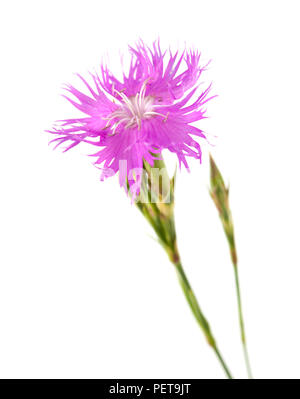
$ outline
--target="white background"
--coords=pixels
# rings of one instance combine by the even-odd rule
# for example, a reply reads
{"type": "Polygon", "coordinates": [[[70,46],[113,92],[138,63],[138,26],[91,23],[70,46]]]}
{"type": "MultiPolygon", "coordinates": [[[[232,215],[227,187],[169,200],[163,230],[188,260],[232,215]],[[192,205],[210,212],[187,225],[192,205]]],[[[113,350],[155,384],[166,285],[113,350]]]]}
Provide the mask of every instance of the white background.
{"type": "MultiPolygon", "coordinates": [[[[251,362],[255,378],[299,378],[300,337],[299,304],[300,297],[299,136],[299,40],[300,34],[298,1],[103,1],[27,1],[2,1],[0,10],[1,48],[1,155],[0,374],[0,378],[157,378],[223,378],[223,372],[192,316],[179,287],[174,270],[160,246],[152,238],[153,232],[119,187],[116,177],[100,183],[98,170],[93,167],[86,147],[63,154],[48,147],[49,136],[43,130],[51,128],[53,121],[74,115],[75,110],[60,96],[64,82],[77,83],[74,72],[85,73],[100,65],[103,55],[111,54],[114,60],[141,36],[149,44],[159,36],[163,46],[176,47],[185,43],[202,51],[203,62],[212,59],[209,71],[202,77],[205,82],[213,81],[213,93],[219,95],[208,106],[209,119],[200,124],[209,134],[218,136],[215,148],[203,145],[203,166],[191,160],[191,174],[184,171],[178,176],[176,213],[179,246],[185,268],[226,360],[237,378],[246,377],[240,344],[233,274],[225,238],[215,209],[208,195],[208,150],[212,151],[231,189],[231,203],[236,229],[243,303],[251,362]]],[[[112,66],[118,68],[118,60],[112,66]]]]}

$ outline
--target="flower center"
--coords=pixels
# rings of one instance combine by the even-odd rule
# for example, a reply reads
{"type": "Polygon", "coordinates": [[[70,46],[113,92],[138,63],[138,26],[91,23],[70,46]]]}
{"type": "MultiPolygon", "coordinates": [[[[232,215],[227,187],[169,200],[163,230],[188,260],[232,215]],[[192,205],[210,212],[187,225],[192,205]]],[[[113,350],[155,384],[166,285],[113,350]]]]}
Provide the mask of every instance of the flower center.
{"type": "Polygon", "coordinates": [[[123,93],[116,90],[113,91],[118,94],[121,98],[120,103],[120,107],[109,116],[106,127],[112,127],[112,135],[118,133],[117,129],[121,124],[125,125],[125,129],[138,127],[138,130],[140,130],[142,125],[142,120],[150,119],[155,116],[161,116],[166,120],[166,115],[156,112],[155,113],[154,97],[150,96],[145,96],[146,82],[145,82],[142,87],[139,93],[134,96],[128,97],[123,93]]]}

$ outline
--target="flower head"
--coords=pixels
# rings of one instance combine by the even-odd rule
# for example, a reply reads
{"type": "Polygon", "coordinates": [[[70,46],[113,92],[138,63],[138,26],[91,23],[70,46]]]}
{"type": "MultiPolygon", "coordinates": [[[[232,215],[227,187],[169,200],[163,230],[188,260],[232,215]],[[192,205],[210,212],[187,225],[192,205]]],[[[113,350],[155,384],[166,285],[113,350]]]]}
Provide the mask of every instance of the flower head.
{"type": "Polygon", "coordinates": [[[200,54],[195,51],[184,50],[180,55],[177,51],[174,55],[169,51],[162,52],[159,43],[155,42],[152,47],[147,47],[143,42],[139,42],[135,47],[129,47],[131,55],[131,61],[128,73],[119,80],[112,74],[106,66],[102,65],[100,74],[95,73],[91,74],[92,85],[79,75],[89,91],[89,95],[84,94],[71,85],[65,88],[72,97],[65,96],[75,107],[86,115],[85,117],[60,121],[49,133],[59,136],[53,140],[58,145],[67,142],[66,151],[82,142],[98,147],[98,151],[92,154],[96,159],[95,164],[101,166],[103,179],[108,176],[121,172],[120,165],[126,165],[126,172],[119,174],[120,185],[126,187],[127,181],[131,187],[137,178],[135,171],[143,168],[143,162],[147,162],[152,166],[155,159],[160,156],[162,150],[167,149],[177,155],[179,161],[179,165],[184,164],[188,170],[187,156],[201,160],[201,149],[199,144],[192,136],[205,138],[203,131],[191,124],[204,118],[205,111],[202,106],[211,98],[207,97],[210,87],[196,95],[198,87],[196,85],[202,72],[206,68],[200,66],[200,54]],[[180,66],[184,70],[179,73],[180,66]]]}

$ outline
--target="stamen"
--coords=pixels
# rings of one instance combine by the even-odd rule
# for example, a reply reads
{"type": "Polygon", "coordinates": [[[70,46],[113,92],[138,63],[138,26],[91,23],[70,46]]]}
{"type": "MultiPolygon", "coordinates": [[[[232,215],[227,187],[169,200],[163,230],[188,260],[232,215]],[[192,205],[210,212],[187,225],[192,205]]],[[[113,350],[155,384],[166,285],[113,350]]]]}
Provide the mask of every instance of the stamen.
{"type": "Polygon", "coordinates": [[[169,113],[166,115],[155,111],[154,98],[150,96],[145,96],[148,78],[143,84],[139,92],[135,96],[129,97],[122,90],[120,91],[116,90],[114,86],[112,88],[113,95],[117,94],[121,98],[116,100],[120,102],[119,108],[116,111],[112,112],[110,116],[102,119],[107,120],[107,123],[103,129],[107,128],[112,127],[112,132],[111,136],[117,134],[117,129],[121,124],[125,123],[125,129],[137,127],[140,131],[142,124],[142,120],[151,118],[156,116],[160,116],[164,118],[163,123],[167,120],[169,113]]]}

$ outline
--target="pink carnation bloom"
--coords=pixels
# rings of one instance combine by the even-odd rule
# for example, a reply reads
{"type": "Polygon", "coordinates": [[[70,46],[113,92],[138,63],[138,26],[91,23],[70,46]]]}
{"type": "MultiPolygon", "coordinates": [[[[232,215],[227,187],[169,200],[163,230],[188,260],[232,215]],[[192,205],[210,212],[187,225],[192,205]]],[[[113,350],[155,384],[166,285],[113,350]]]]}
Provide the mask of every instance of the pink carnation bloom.
{"type": "Polygon", "coordinates": [[[212,97],[207,98],[210,87],[200,93],[196,97],[197,83],[202,72],[206,68],[199,65],[200,56],[198,52],[185,50],[179,55],[177,51],[173,56],[170,50],[162,53],[159,42],[155,42],[152,48],[145,46],[141,41],[135,48],[129,47],[131,55],[131,61],[128,74],[123,74],[123,78],[119,80],[109,71],[107,67],[102,65],[100,74],[91,74],[93,86],[86,81],[82,76],[78,75],[91,94],[87,95],[68,85],[66,89],[74,98],[65,97],[78,109],[87,115],[81,118],[63,120],[49,132],[59,136],[53,140],[58,145],[67,142],[66,151],[82,142],[98,147],[98,151],[91,155],[96,157],[95,163],[102,166],[102,179],[117,173],[120,169],[120,165],[127,164],[126,172],[119,174],[120,185],[126,187],[128,180],[130,187],[134,182],[132,171],[143,169],[143,161],[147,162],[152,166],[155,159],[160,156],[162,150],[167,149],[176,154],[179,161],[179,167],[183,163],[188,170],[187,157],[192,157],[201,160],[201,149],[199,143],[194,140],[193,136],[205,138],[203,131],[191,124],[204,118],[205,111],[202,106],[212,97]],[[184,72],[178,73],[179,67],[184,63],[184,72]]]}

